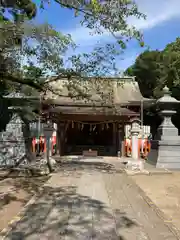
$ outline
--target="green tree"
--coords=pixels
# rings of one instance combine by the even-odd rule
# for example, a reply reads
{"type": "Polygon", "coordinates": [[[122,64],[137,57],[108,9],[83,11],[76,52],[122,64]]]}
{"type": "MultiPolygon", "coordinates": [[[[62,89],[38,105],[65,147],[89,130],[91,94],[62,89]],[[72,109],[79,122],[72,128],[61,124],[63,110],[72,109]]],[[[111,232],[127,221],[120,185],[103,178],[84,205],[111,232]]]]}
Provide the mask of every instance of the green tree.
{"type": "Polygon", "coordinates": [[[17,22],[21,21],[26,17],[29,19],[33,19],[31,18],[35,17],[37,10],[35,3],[34,3],[30,0],[23,0],[19,1],[15,0],[9,1],[11,0],[3,0],[1,1],[0,12],[0,17],[1,21],[13,21],[17,22]],[[6,12],[8,12],[10,16],[8,18],[7,16],[6,12]]]}
{"type": "Polygon", "coordinates": [[[161,75],[159,70],[162,65],[162,56],[160,51],[150,51],[148,50],[139,55],[136,60],[134,64],[125,71],[125,74],[133,76],[135,76],[138,83],[141,91],[144,97],[151,98],[156,98],[160,96],[161,92],[160,90],[162,86],[161,79],[162,81],[161,75]]]}
{"type": "MultiPolygon", "coordinates": [[[[146,51],[139,55],[136,60],[134,64],[128,68],[125,72],[127,74],[136,76],[136,80],[139,84],[140,89],[144,97],[150,98],[154,98],[156,99],[162,96],[162,90],[165,85],[169,87],[173,97],[174,97],[180,100],[180,48],[179,46],[180,42],[180,38],[177,38],[176,41],[169,44],[161,51],[146,51]]],[[[157,115],[156,109],[150,109],[145,115],[145,120],[148,125],[152,122],[160,123],[160,119],[157,115]]],[[[178,115],[174,116],[173,121],[178,128],[180,128],[179,119],[180,114],[178,110],[178,115]]]]}
{"type": "MultiPolygon", "coordinates": [[[[11,1],[5,0],[0,9],[1,22],[0,23],[0,63],[1,97],[4,102],[3,96],[11,91],[24,93],[27,95],[36,95],[34,89],[38,95],[47,91],[54,91],[50,84],[51,80],[47,80],[50,75],[56,75],[58,79],[63,76],[69,79],[68,85],[71,89],[70,96],[75,97],[87,98],[90,96],[79,87],[82,80],[88,76],[103,76],[118,72],[115,63],[115,56],[119,54],[122,50],[126,48],[126,43],[133,38],[137,39],[142,46],[142,36],[140,32],[128,24],[128,19],[133,17],[140,18],[144,18],[144,15],[138,11],[137,5],[132,1],[128,0],[122,1],[118,0],[102,2],[103,4],[96,0],[92,1],[57,1],[61,7],[67,8],[75,12],[75,18],[79,13],[81,20],[81,24],[89,29],[94,33],[102,34],[105,32],[112,35],[117,41],[119,48],[117,52],[117,46],[109,43],[103,46],[95,47],[93,51],[89,54],[84,54],[74,55],[68,58],[70,68],[66,68],[64,60],[68,49],[76,47],[69,35],[64,35],[56,31],[49,24],[35,25],[29,24],[27,20],[33,18],[37,12],[37,6],[29,0],[11,1]],[[7,10],[11,16],[7,18],[7,10]],[[76,76],[76,80],[72,80],[72,76],[76,76]]],[[[25,102],[20,113],[28,127],[29,117],[29,113],[33,113],[32,109],[38,109],[37,101],[31,108],[27,109],[27,102],[25,102]]],[[[8,99],[6,110],[8,106],[20,103],[11,103],[8,99]]],[[[11,113],[7,110],[7,116],[6,121],[9,118],[11,113]]]]}
{"type": "Polygon", "coordinates": [[[167,80],[168,78],[167,84],[171,90],[172,92],[172,96],[173,96],[179,100],[180,100],[180,48],[179,46],[180,42],[180,38],[177,38],[175,41],[167,45],[164,50],[163,53],[165,57],[167,62],[166,67],[167,67],[168,75],[167,80]]]}
{"type": "MultiPolygon", "coordinates": [[[[75,16],[81,15],[81,24],[91,30],[95,33],[102,34],[103,32],[107,32],[115,37],[121,48],[124,49],[128,40],[135,38],[141,42],[142,40],[142,36],[140,32],[132,26],[128,25],[128,19],[133,17],[138,18],[145,18],[145,15],[139,12],[137,6],[133,1],[129,0],[121,1],[122,0],[104,1],[102,2],[97,0],[89,1],[63,1],[59,0],[55,2],[60,4],[61,7],[69,9],[75,11],[75,16]]],[[[36,15],[36,6],[31,0],[27,0],[13,1],[4,0],[0,9],[0,13],[2,21],[1,34],[2,35],[0,47],[4,51],[9,50],[10,45],[12,51],[13,46],[21,45],[23,40],[22,36],[26,35],[26,27],[22,26],[22,22],[24,22],[26,18],[31,19],[36,15]],[[7,10],[11,15],[11,17],[7,18],[6,14],[7,10]],[[5,26],[3,21],[8,22],[5,26]]],[[[14,76],[11,72],[5,71],[1,71],[1,77],[5,80],[22,83],[34,85],[37,89],[42,87],[29,81],[24,79],[21,82],[20,76],[14,76]]],[[[49,1],[42,1],[41,7],[43,7],[43,3],[49,1]]],[[[97,52],[90,56],[96,55],[97,52]]],[[[70,72],[75,72],[71,70],[70,72]]]]}
{"type": "Polygon", "coordinates": [[[153,98],[159,98],[162,94],[162,90],[165,85],[169,87],[172,92],[172,95],[180,100],[180,94],[179,90],[180,84],[180,50],[179,46],[180,40],[178,37],[176,41],[171,43],[166,46],[164,50],[160,51],[151,51],[149,50],[144,52],[138,56],[134,64],[128,68],[125,72],[127,74],[136,76],[136,79],[139,84],[140,89],[144,97],[153,98]]]}
{"type": "MultiPolygon", "coordinates": [[[[24,49],[31,58],[35,55],[39,62],[41,62],[41,66],[46,67],[48,61],[48,68],[50,68],[50,64],[52,64],[53,73],[65,77],[73,75],[85,76],[90,75],[96,75],[112,73],[111,68],[116,71],[114,58],[117,53],[114,46],[110,44],[94,49],[91,55],[85,54],[70,57],[72,67],[69,69],[65,69],[62,54],[59,57],[60,46],[62,45],[63,50],[69,46],[70,42],[70,38],[54,31],[52,27],[48,31],[48,35],[46,32],[46,27],[33,26],[33,30],[25,23],[26,18],[31,19],[36,15],[36,5],[30,0],[26,1],[22,0],[9,2],[8,0],[4,0],[0,12],[2,17],[1,26],[1,36],[0,47],[1,51],[0,56],[4,65],[1,67],[0,76],[4,85],[10,82],[28,85],[37,89],[44,91],[44,85],[35,79],[24,77],[19,70],[21,68],[20,63],[17,59],[17,56],[22,60],[22,56],[24,56],[24,49]],[[46,50],[41,48],[38,44],[37,49],[29,45],[29,39],[37,39],[37,34],[39,39],[43,37],[44,44],[46,44],[46,50]],[[55,52],[55,43],[59,48],[56,54],[55,52]],[[6,15],[7,10],[11,15],[8,19],[6,15]],[[53,39],[52,43],[50,40],[49,32],[53,39]],[[19,54],[17,55],[17,47],[19,50],[19,54]],[[61,40],[60,44],[56,42],[61,40]],[[88,64],[88,59],[90,59],[88,64]]],[[[57,1],[60,5],[60,7],[67,8],[75,12],[75,17],[79,15],[81,16],[81,24],[96,33],[100,34],[107,32],[116,38],[121,50],[125,48],[128,40],[135,38],[141,42],[142,40],[142,36],[140,32],[128,24],[128,19],[133,17],[138,18],[144,18],[145,16],[139,12],[137,6],[134,1],[128,0],[122,1],[118,0],[101,2],[96,0],[92,1],[57,1]]],[[[41,7],[43,7],[43,3],[47,1],[42,1],[41,7]]]]}

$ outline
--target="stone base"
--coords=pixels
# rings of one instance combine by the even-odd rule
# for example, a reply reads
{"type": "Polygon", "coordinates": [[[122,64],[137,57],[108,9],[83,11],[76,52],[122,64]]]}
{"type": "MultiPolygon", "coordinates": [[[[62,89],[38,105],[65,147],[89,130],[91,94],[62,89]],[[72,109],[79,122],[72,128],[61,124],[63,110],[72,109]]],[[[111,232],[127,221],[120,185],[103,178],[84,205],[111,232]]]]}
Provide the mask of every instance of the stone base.
{"type": "Polygon", "coordinates": [[[138,175],[150,175],[150,172],[146,170],[136,171],[125,169],[126,174],[131,176],[138,175]]]}
{"type": "MultiPolygon", "coordinates": [[[[55,165],[56,163],[55,159],[51,157],[49,157],[49,159],[52,165],[55,165]]],[[[47,159],[46,158],[42,158],[40,161],[41,164],[47,164],[47,159]]]]}
{"type": "Polygon", "coordinates": [[[120,163],[124,163],[124,164],[128,163],[129,159],[130,158],[125,157],[121,157],[119,158],[118,156],[118,160],[120,163]]]}
{"type": "Polygon", "coordinates": [[[142,159],[135,160],[133,159],[129,159],[126,165],[126,169],[133,171],[143,171],[144,169],[144,160],[142,159]]]}
{"type": "Polygon", "coordinates": [[[159,141],[158,145],[157,158],[156,168],[174,169],[180,169],[180,137],[174,139],[168,140],[163,140],[159,141]]]}

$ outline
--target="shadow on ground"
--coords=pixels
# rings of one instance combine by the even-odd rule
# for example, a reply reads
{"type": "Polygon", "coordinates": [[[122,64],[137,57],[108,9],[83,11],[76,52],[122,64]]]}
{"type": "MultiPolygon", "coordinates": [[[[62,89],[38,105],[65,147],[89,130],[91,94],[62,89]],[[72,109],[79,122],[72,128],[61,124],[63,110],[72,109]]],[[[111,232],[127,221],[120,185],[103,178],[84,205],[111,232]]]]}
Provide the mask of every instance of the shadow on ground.
{"type": "Polygon", "coordinates": [[[12,230],[5,239],[8,240],[20,240],[27,239],[25,240],[36,239],[49,239],[58,240],[62,237],[66,237],[66,240],[75,239],[84,240],[93,238],[98,240],[103,239],[120,240],[124,240],[123,236],[117,236],[116,231],[120,233],[120,230],[128,229],[137,225],[137,223],[128,218],[125,213],[115,210],[113,213],[109,211],[103,203],[94,199],[76,193],[76,187],[55,188],[45,187],[38,201],[28,207],[25,213],[24,218],[15,225],[12,230]],[[114,215],[116,215],[116,221],[114,221],[114,215]]]}
{"type": "Polygon", "coordinates": [[[40,177],[26,177],[13,179],[13,184],[16,189],[22,189],[27,192],[31,194],[35,194],[39,192],[40,192],[43,187],[43,185],[47,182],[50,177],[51,176],[44,176],[40,177]]]}
{"type": "Polygon", "coordinates": [[[0,179],[0,211],[6,205],[14,201],[18,201],[23,203],[25,204],[32,195],[36,194],[41,191],[42,187],[45,183],[50,177],[51,176],[44,176],[40,177],[32,177],[26,178],[22,177],[18,178],[8,178],[1,181],[0,179]],[[23,193],[23,198],[19,197],[19,195],[22,190],[26,193],[27,196],[25,197],[23,193]]]}
{"type": "Polygon", "coordinates": [[[93,162],[93,160],[90,162],[71,160],[73,161],[66,161],[58,162],[57,164],[56,171],[82,171],[86,170],[89,171],[93,171],[105,173],[119,173],[123,172],[123,169],[118,168],[120,169],[117,170],[113,164],[111,164],[103,162],[93,162]]]}

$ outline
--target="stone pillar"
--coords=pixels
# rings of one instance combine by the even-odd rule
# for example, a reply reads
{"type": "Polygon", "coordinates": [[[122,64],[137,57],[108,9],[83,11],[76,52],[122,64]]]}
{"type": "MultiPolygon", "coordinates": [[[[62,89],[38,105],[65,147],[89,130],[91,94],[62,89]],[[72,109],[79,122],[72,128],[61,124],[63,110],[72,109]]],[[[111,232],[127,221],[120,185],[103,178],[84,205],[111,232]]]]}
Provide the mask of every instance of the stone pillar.
{"type": "Polygon", "coordinates": [[[141,131],[140,124],[140,123],[139,119],[135,119],[132,121],[131,134],[132,152],[132,154],[131,159],[129,159],[126,166],[128,170],[134,171],[144,171],[144,160],[140,158],[139,154],[138,143],[138,136],[141,131]]]}
{"type": "Polygon", "coordinates": [[[158,143],[157,156],[158,154],[156,166],[158,168],[166,168],[173,169],[180,168],[180,136],[178,136],[178,130],[174,125],[171,120],[171,117],[176,113],[176,109],[178,105],[179,101],[172,97],[171,98],[169,90],[166,86],[163,90],[164,94],[164,96],[157,101],[157,104],[161,111],[160,112],[161,117],[162,116],[163,120],[161,124],[158,129],[158,143]]]}
{"type": "Polygon", "coordinates": [[[141,130],[140,127],[139,122],[136,120],[135,119],[132,123],[131,133],[132,149],[132,159],[137,160],[139,159],[138,144],[138,136],[141,130]]]}
{"type": "Polygon", "coordinates": [[[44,135],[46,138],[46,147],[47,145],[46,152],[46,159],[47,163],[51,165],[55,163],[55,160],[51,158],[52,154],[51,149],[51,138],[54,130],[53,123],[52,124],[49,120],[45,125],[44,123],[44,135]]]}

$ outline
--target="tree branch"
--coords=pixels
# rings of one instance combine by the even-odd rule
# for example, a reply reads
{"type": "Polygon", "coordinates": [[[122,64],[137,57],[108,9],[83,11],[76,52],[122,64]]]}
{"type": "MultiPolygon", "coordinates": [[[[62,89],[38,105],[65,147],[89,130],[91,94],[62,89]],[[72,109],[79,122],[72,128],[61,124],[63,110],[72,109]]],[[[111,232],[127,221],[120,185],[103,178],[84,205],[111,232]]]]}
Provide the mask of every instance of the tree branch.
{"type": "Polygon", "coordinates": [[[75,7],[74,5],[67,3],[69,4],[65,3],[61,3],[63,2],[60,0],[54,0],[62,6],[69,9],[73,9],[80,12],[85,14],[86,15],[93,17],[94,15],[92,13],[88,12],[85,10],[81,8],[75,7]]]}
{"type": "Polygon", "coordinates": [[[30,87],[35,88],[37,90],[41,91],[45,88],[42,87],[44,86],[34,81],[32,80],[34,79],[28,78],[20,78],[4,73],[0,73],[0,77],[2,80],[9,81],[15,83],[17,83],[29,86],[30,87]]]}

